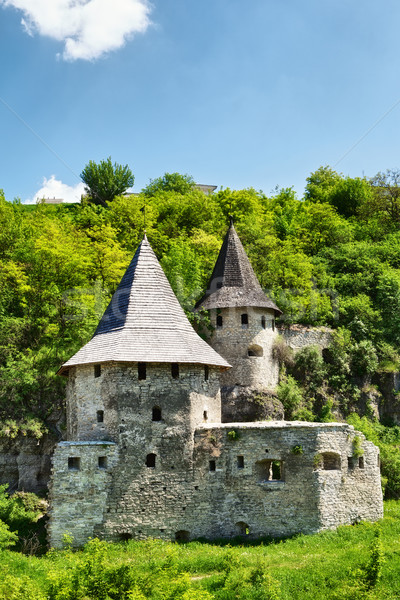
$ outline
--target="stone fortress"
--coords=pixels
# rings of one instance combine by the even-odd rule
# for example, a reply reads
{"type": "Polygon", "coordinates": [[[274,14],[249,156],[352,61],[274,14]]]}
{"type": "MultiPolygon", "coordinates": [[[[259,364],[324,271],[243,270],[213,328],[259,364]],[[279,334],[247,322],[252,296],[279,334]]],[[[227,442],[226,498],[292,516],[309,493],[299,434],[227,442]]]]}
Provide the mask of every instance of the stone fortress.
{"type": "Polygon", "coordinates": [[[48,529],[50,545],[59,548],[67,531],[78,547],[95,535],[108,540],[155,538],[184,541],[201,537],[209,539],[235,537],[287,536],[299,532],[310,533],[363,520],[377,520],[383,515],[378,449],[348,424],[271,421],[242,422],[241,390],[262,391],[274,388],[278,381],[278,365],[273,356],[273,344],[278,332],[274,322],[281,310],[263,293],[232,223],[226,235],[206,293],[195,308],[208,310],[214,328],[208,344],[194,332],[145,236],[90,341],[58,371],[67,377],[67,441],[59,442],[54,453],[50,496],[51,508],[48,529]]]}

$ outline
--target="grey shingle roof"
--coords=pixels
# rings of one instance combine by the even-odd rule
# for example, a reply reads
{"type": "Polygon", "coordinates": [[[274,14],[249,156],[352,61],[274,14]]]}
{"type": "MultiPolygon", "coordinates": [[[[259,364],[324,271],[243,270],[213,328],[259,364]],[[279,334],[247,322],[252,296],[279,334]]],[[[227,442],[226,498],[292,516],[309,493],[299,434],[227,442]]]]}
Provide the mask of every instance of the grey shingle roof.
{"type": "Polygon", "coordinates": [[[108,306],[91,340],[60,368],[59,374],[63,373],[71,366],[112,361],[119,362],[186,363],[212,365],[226,368],[231,366],[205,342],[199,337],[190,324],[171,287],[146,237],[144,237],[108,306]]]}
{"type": "Polygon", "coordinates": [[[205,309],[235,307],[256,307],[273,309],[278,315],[283,313],[272,300],[265,295],[261,287],[235,229],[232,222],[222,244],[221,249],[205,294],[196,304],[196,309],[205,309]]]}

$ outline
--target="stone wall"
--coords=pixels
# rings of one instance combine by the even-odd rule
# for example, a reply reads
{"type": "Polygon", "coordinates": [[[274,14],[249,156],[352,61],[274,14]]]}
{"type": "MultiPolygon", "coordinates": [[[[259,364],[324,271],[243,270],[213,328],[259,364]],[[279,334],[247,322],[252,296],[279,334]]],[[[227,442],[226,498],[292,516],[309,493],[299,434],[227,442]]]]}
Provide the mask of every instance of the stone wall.
{"type": "Polygon", "coordinates": [[[298,325],[292,325],[288,327],[280,325],[279,328],[279,332],[285,340],[286,344],[295,350],[299,350],[307,346],[315,345],[320,347],[322,349],[327,347],[330,345],[332,338],[332,330],[326,327],[310,327],[298,325]]]}

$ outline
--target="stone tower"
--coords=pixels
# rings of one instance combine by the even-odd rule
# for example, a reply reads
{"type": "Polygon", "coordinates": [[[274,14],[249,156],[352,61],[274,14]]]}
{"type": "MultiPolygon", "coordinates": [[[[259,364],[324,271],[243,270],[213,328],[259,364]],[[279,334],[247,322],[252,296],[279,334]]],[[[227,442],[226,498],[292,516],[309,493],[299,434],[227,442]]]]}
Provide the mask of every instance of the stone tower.
{"type": "Polygon", "coordinates": [[[278,382],[279,368],[272,352],[273,343],[278,333],[274,321],[283,312],[264,293],[255,274],[241,242],[232,223],[231,224],[222,245],[221,249],[205,294],[196,305],[196,309],[205,309],[209,311],[214,330],[209,342],[214,349],[232,365],[232,369],[223,373],[221,377],[221,384],[226,388],[237,386],[274,390],[278,382]]]}

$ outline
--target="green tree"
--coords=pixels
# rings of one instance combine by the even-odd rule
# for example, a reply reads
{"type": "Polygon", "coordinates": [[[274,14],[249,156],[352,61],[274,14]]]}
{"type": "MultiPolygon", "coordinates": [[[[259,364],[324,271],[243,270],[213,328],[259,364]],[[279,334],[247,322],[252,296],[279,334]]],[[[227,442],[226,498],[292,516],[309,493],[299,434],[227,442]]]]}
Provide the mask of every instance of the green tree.
{"type": "Polygon", "coordinates": [[[191,175],[175,173],[166,173],[161,177],[154,179],[150,179],[150,183],[141,190],[143,194],[148,197],[152,197],[161,192],[175,192],[184,195],[190,192],[195,187],[195,182],[191,175]]]}
{"type": "Polygon", "coordinates": [[[110,156],[105,160],[103,160],[98,164],[90,160],[83,170],[80,176],[82,180],[86,185],[85,190],[89,197],[92,203],[105,206],[117,196],[122,194],[129,188],[133,186],[134,181],[134,177],[128,165],[123,166],[116,163],[113,164],[110,156]]]}

